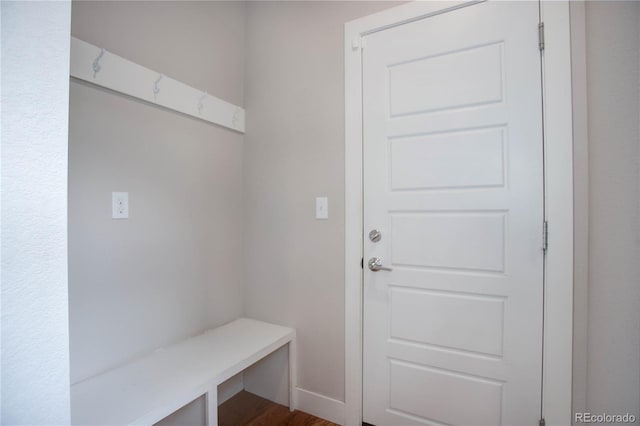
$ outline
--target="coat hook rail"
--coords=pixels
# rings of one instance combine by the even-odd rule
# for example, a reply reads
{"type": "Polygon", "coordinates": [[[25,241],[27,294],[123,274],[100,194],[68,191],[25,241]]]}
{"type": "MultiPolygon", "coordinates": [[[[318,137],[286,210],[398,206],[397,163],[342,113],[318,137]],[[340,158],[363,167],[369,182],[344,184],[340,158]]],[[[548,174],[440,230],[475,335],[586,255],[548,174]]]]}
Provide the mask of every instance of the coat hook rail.
{"type": "Polygon", "coordinates": [[[245,132],[245,110],[241,107],[228,102],[165,75],[159,72],[152,70],[109,52],[104,48],[100,48],[71,36],[71,60],[70,73],[72,77],[134,97],[199,119],[225,127],[241,133],[245,132]],[[194,109],[194,99],[198,101],[194,109]],[[148,85],[152,83],[151,90],[148,85]]]}

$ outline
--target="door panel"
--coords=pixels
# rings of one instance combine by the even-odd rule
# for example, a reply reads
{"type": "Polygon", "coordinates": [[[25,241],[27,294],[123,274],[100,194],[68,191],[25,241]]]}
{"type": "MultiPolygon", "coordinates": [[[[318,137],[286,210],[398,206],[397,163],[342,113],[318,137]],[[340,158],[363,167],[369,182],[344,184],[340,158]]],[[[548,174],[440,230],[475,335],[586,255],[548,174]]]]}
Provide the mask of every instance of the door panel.
{"type": "Polygon", "coordinates": [[[390,328],[390,338],[398,342],[403,340],[420,344],[426,344],[463,351],[499,356],[503,356],[504,298],[496,297],[456,294],[390,286],[390,310],[392,314],[390,328]]]}
{"type": "Polygon", "coordinates": [[[439,422],[451,424],[496,425],[500,424],[503,384],[498,381],[493,381],[441,369],[430,368],[425,366],[392,360],[390,364],[391,372],[391,410],[408,417],[416,414],[423,419],[437,418],[439,422]],[[410,390],[415,388],[425,389],[424,393],[416,394],[410,390]],[[460,406],[460,401],[465,401],[467,406],[460,406]]]}
{"type": "Polygon", "coordinates": [[[423,213],[390,213],[391,230],[391,261],[395,265],[465,270],[503,272],[505,268],[504,256],[505,218],[506,212],[425,212],[423,213]],[[452,229],[458,235],[452,239],[452,229]]]}
{"type": "Polygon", "coordinates": [[[451,424],[536,424],[540,415],[541,391],[543,253],[542,249],[543,177],[540,60],[537,44],[538,3],[485,2],[440,14],[368,35],[363,53],[364,215],[365,236],[374,228],[383,233],[380,242],[365,241],[365,261],[376,256],[392,271],[364,270],[364,421],[378,425],[451,424]]]}
{"type": "Polygon", "coordinates": [[[390,139],[391,183],[391,191],[407,190],[460,189],[486,187],[497,187],[505,185],[505,164],[506,160],[505,127],[463,131],[434,133],[417,137],[396,138],[390,139]],[[423,149],[428,149],[430,154],[426,158],[420,155],[423,149]]]}
{"type": "Polygon", "coordinates": [[[437,54],[433,56],[417,57],[401,63],[388,65],[389,79],[389,101],[391,117],[414,114],[421,114],[452,109],[484,105],[503,101],[503,80],[502,76],[503,58],[503,43],[496,43],[486,46],[472,47],[437,54]]]}

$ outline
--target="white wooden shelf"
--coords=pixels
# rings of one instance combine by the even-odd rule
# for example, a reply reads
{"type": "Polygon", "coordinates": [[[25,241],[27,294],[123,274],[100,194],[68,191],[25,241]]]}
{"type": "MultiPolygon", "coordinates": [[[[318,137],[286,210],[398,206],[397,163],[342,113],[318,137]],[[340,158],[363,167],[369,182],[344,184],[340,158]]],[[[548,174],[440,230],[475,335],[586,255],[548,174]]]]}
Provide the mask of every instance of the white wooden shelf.
{"type": "Polygon", "coordinates": [[[237,106],[157,72],[149,69],[77,38],[71,36],[71,55],[70,72],[71,76],[139,99],[244,133],[245,129],[245,110],[241,107],[237,106]]]}
{"type": "Polygon", "coordinates": [[[158,350],[150,355],[100,375],[75,384],[71,388],[71,405],[72,425],[152,425],[202,395],[206,395],[208,424],[217,426],[217,386],[279,348],[289,343],[290,391],[290,407],[294,408],[295,404],[291,399],[295,378],[294,329],[245,318],[241,318],[223,326],[216,328],[172,346],[158,350]]]}

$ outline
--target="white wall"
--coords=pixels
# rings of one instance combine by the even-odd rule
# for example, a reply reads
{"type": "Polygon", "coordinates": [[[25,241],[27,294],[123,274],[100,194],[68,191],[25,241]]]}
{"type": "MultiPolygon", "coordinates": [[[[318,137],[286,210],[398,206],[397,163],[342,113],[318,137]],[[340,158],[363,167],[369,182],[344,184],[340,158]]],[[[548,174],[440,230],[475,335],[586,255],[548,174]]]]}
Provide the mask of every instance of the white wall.
{"type": "MultiPolygon", "coordinates": [[[[241,282],[243,135],[72,79],[70,102],[69,181],[69,211],[71,379],[74,383],[173,342],[234,319],[243,314],[241,282]],[[129,191],[129,220],[111,220],[111,191],[129,191]]],[[[72,35],[233,103],[243,105],[244,35],[244,3],[236,2],[77,2],[72,3],[72,35]]]]}
{"type": "MultiPolygon", "coordinates": [[[[304,396],[338,409],[344,398],[344,91],[343,32],[344,22],[400,4],[395,2],[250,2],[247,6],[247,50],[245,104],[248,119],[245,140],[244,222],[245,226],[244,268],[245,311],[248,316],[295,327],[298,334],[298,387],[331,399],[323,399],[305,391],[304,396]],[[316,196],[329,196],[329,220],[314,220],[314,204],[316,196]]],[[[313,412],[314,406],[305,405],[300,407],[313,412]]]]}
{"type": "Polygon", "coordinates": [[[2,397],[0,422],[5,425],[16,424],[34,425],[68,424],[70,418],[69,403],[69,354],[67,298],[67,148],[70,3],[65,1],[49,2],[3,2],[1,6],[2,67],[2,118],[1,127],[2,149],[1,173],[2,179],[2,273],[2,348],[1,377],[2,397]]]}
{"type": "MultiPolygon", "coordinates": [[[[343,395],[343,232],[343,66],[340,58],[342,22],[388,7],[383,3],[371,5],[343,2],[257,2],[247,5],[247,47],[246,106],[249,118],[245,145],[245,311],[252,316],[297,327],[299,335],[299,387],[342,401],[343,395]],[[330,196],[330,221],[322,222],[313,220],[313,200],[318,195],[330,196]]],[[[585,399],[581,407],[592,412],[637,412],[640,401],[640,299],[638,283],[640,278],[638,159],[639,15],[637,2],[587,2],[586,49],[588,92],[579,102],[589,99],[588,151],[575,154],[589,159],[588,170],[578,170],[577,178],[587,180],[578,197],[589,202],[587,211],[576,223],[583,239],[577,238],[576,256],[588,260],[576,274],[577,279],[588,280],[588,285],[577,287],[576,301],[584,330],[576,345],[576,364],[583,369],[583,377],[575,377],[574,397],[585,399]]]]}
{"type": "Polygon", "coordinates": [[[589,157],[589,243],[586,408],[591,413],[630,413],[636,415],[636,424],[640,424],[640,186],[639,163],[640,155],[640,2],[586,2],[586,45],[589,157]]]}
{"type": "MultiPolygon", "coordinates": [[[[299,335],[299,387],[340,401],[344,397],[343,202],[343,96],[342,23],[390,6],[387,2],[257,2],[247,4],[246,55],[244,5],[225,3],[106,3],[74,2],[74,35],[223,98],[246,106],[249,118],[244,153],[238,135],[78,83],[72,83],[70,191],[71,309],[72,356],[76,380],[160,345],[242,313],[241,284],[244,280],[244,308],[249,316],[297,327],[299,335]],[[115,229],[109,218],[108,196],[115,187],[132,192],[130,221],[115,229]],[[313,199],[320,194],[330,196],[330,220],[321,222],[313,220],[313,199]],[[201,232],[210,218],[221,226],[204,238],[201,232]],[[181,205],[201,195],[207,198],[193,211],[181,205]],[[190,197],[178,190],[186,183],[192,192],[190,197]],[[207,48],[199,49],[193,40],[206,40],[207,48]]],[[[66,303],[66,113],[69,11],[67,2],[2,3],[2,424],[68,423],[69,414],[66,303]]],[[[592,412],[637,412],[640,404],[639,183],[639,128],[640,4],[588,2],[587,7],[587,73],[589,133],[589,259],[585,408],[592,412]]]]}

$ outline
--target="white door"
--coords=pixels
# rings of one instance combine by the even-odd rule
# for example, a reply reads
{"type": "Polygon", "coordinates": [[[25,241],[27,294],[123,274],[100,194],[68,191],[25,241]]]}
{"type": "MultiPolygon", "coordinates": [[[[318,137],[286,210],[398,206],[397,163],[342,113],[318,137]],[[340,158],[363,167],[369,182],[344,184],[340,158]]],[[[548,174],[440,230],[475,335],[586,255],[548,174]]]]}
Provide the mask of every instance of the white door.
{"type": "Polygon", "coordinates": [[[364,421],[376,425],[450,424],[455,425],[536,425],[541,409],[543,278],[543,161],[540,56],[538,48],[538,2],[486,2],[443,13],[365,36],[363,52],[364,212],[364,421]],[[393,270],[370,271],[367,264],[370,258],[379,258],[382,265],[393,270]],[[371,230],[378,230],[382,236],[376,243],[368,236],[371,230]]]}

